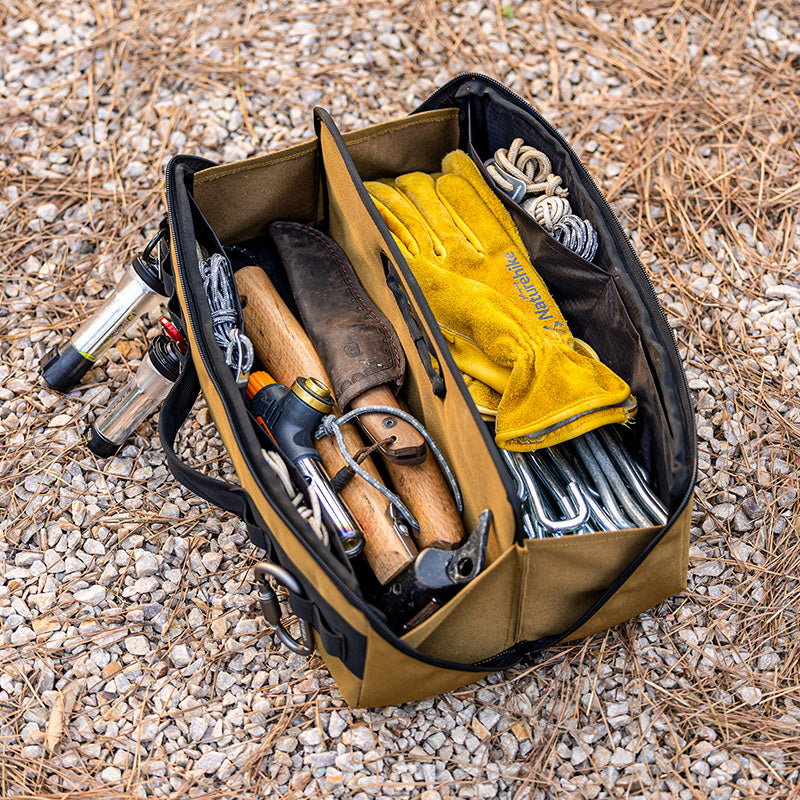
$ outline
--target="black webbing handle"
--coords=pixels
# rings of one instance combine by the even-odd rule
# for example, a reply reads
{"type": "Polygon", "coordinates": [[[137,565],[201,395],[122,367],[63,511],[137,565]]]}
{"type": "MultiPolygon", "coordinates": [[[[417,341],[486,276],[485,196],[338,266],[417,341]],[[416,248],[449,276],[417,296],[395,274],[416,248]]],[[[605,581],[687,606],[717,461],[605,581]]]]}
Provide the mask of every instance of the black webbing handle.
{"type": "Polygon", "coordinates": [[[174,443],[178,432],[186,420],[200,392],[200,386],[195,367],[191,359],[186,359],[180,375],[161,407],[158,426],[160,441],[165,453],[169,467],[175,479],[200,497],[251,524],[255,516],[251,513],[249,497],[243,489],[227,482],[207,475],[185,464],[175,452],[174,443]]]}

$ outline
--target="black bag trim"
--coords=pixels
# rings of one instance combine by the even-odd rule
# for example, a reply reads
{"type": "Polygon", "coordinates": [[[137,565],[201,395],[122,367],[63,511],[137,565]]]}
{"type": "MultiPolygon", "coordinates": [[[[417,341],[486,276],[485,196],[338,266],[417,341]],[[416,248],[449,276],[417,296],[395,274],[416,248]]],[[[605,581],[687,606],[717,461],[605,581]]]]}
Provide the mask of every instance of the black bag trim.
{"type": "Polygon", "coordinates": [[[290,593],[290,606],[297,617],[306,621],[314,628],[326,653],[338,659],[359,679],[363,678],[366,660],[367,639],[350,626],[337,614],[333,612],[338,624],[335,630],[328,622],[332,609],[327,607],[327,614],[323,614],[323,606],[327,606],[318,596],[312,601],[290,593]]]}
{"type": "Polygon", "coordinates": [[[190,359],[184,364],[179,377],[164,401],[159,417],[158,428],[160,441],[166,456],[169,468],[176,480],[206,501],[236,516],[247,524],[247,531],[253,544],[268,551],[269,546],[263,530],[256,527],[249,496],[242,488],[205,474],[183,462],[176,453],[174,445],[178,432],[186,420],[200,392],[200,386],[195,367],[190,359]]]}
{"type": "Polygon", "coordinates": [[[411,335],[422,364],[430,382],[432,391],[436,397],[443,398],[446,394],[446,387],[443,374],[433,347],[421,329],[410,306],[409,302],[398,275],[391,262],[386,255],[382,253],[382,259],[386,282],[394,297],[395,301],[411,335]]]}

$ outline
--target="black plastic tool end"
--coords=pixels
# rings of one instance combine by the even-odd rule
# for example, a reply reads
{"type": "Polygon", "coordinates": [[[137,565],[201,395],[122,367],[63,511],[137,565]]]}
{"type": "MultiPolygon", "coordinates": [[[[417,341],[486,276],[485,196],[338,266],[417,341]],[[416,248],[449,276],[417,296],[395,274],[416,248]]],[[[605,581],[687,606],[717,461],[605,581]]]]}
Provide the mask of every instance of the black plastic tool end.
{"type": "Polygon", "coordinates": [[[116,454],[120,449],[122,445],[111,441],[98,432],[94,426],[91,428],[91,437],[87,446],[94,454],[102,458],[107,458],[116,454]]]}
{"type": "Polygon", "coordinates": [[[53,350],[42,359],[40,371],[44,379],[51,388],[59,392],[66,393],[73,389],[80,381],[93,364],[94,362],[84,356],[70,344],[63,351],[53,350]]]}

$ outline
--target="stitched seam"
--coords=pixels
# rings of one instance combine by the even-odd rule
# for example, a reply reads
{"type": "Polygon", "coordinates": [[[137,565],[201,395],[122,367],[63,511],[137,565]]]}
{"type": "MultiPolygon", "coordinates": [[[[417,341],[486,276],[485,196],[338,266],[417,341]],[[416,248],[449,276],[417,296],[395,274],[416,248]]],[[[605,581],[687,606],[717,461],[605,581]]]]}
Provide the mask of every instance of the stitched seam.
{"type": "MultiPolygon", "coordinates": [[[[629,538],[632,532],[649,531],[653,531],[653,536],[665,526],[649,526],[645,528],[630,528],[614,531],[601,531],[590,534],[585,534],[580,537],[581,541],[577,540],[572,541],[566,538],[549,539],[545,541],[549,541],[558,542],[556,550],[567,548],[582,547],[586,542],[588,537],[600,536],[605,540],[621,540],[629,538]]],[[[526,549],[531,552],[535,551],[533,547],[526,549]]]]}
{"type": "MultiPolygon", "coordinates": [[[[231,175],[249,171],[263,167],[264,168],[305,157],[309,152],[313,152],[314,147],[309,147],[302,152],[291,155],[287,155],[264,163],[256,165],[251,163],[246,162],[240,167],[226,171],[222,174],[206,177],[199,180],[198,183],[204,184],[225,178],[231,175]]],[[[313,142],[311,144],[315,145],[317,143],[313,142]]]]}
{"type": "Polygon", "coordinates": [[[394,336],[384,323],[366,303],[350,278],[339,255],[321,235],[314,229],[294,223],[276,223],[275,227],[281,229],[286,228],[298,230],[312,236],[320,242],[330,254],[336,264],[341,277],[345,279],[355,300],[375,321],[386,333],[392,351],[394,355],[395,365],[400,367],[400,357],[394,341],[394,336]]]}
{"type": "MultiPolygon", "coordinates": [[[[577,402],[555,415],[551,414],[551,417],[532,416],[529,421],[522,426],[526,429],[533,425],[541,426],[543,422],[552,419],[552,425],[566,422],[574,417],[575,421],[593,414],[608,412],[624,411],[625,407],[620,404],[595,408],[589,408],[580,412],[580,406],[577,402]]],[[[521,438],[536,434],[524,433],[519,426],[513,431],[509,431],[505,434],[512,439],[521,438]]],[[[602,399],[602,393],[585,397],[580,403],[585,404],[602,399]]]]}
{"type": "Polygon", "coordinates": [[[444,119],[456,118],[458,112],[454,109],[452,114],[442,114],[440,118],[430,119],[416,119],[412,118],[399,124],[395,127],[369,133],[356,138],[350,139],[346,135],[343,137],[347,146],[358,144],[383,135],[394,132],[403,130],[408,127],[420,125],[433,124],[438,124],[444,119]]]}

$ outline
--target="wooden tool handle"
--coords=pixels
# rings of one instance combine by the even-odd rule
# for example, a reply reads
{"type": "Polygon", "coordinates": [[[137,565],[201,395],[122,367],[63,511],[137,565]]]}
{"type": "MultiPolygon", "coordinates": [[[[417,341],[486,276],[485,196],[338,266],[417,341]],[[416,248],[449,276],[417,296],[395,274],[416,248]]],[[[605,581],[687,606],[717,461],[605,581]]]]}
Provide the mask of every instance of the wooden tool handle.
{"type": "MultiPolygon", "coordinates": [[[[381,412],[362,414],[356,420],[374,443],[382,442],[391,436],[391,441],[379,449],[381,453],[387,460],[409,465],[419,464],[425,461],[427,448],[424,438],[411,424],[396,416],[381,412]]],[[[386,383],[370,388],[350,401],[349,407],[354,409],[374,405],[388,406],[399,408],[395,397],[386,383]]]]}
{"type": "Polygon", "coordinates": [[[384,458],[384,464],[396,492],[403,500],[421,527],[414,537],[420,549],[432,546],[448,549],[458,547],[465,535],[465,530],[449,487],[433,454],[428,450],[427,457],[423,463],[415,465],[403,464],[384,458]]]}
{"type": "MultiPolygon", "coordinates": [[[[304,330],[283,301],[267,275],[261,268],[250,266],[236,271],[236,282],[242,302],[246,330],[258,357],[272,377],[279,383],[290,385],[299,376],[315,378],[330,386],[326,373],[304,330]]],[[[353,479],[346,484],[340,495],[363,532],[365,540],[364,553],[378,580],[383,584],[412,561],[416,553],[398,534],[389,516],[389,502],[381,493],[362,480],[353,479]]],[[[315,442],[329,476],[334,475],[346,464],[334,440],[328,437],[315,442]]],[[[351,423],[341,427],[349,452],[355,453],[365,445],[357,430],[351,423]]],[[[377,470],[369,458],[360,465],[372,476],[380,480],[377,470]]]]}
{"type": "MultiPolygon", "coordinates": [[[[400,441],[407,450],[414,445],[414,441],[421,442],[423,459],[406,461],[392,457],[381,448],[385,466],[396,492],[404,501],[421,526],[415,538],[419,548],[433,546],[448,549],[458,546],[465,535],[464,527],[448,485],[433,454],[429,452],[422,435],[408,423],[396,417],[390,417],[399,424],[387,430],[391,433],[399,429],[410,431],[414,436],[414,440],[407,435],[400,441]]],[[[351,408],[375,404],[395,407],[405,411],[405,406],[385,384],[364,392],[350,403],[351,408]]],[[[387,433],[382,421],[390,415],[379,413],[362,415],[357,418],[372,439],[380,441],[381,432],[387,433]],[[364,423],[370,421],[370,428],[364,423]]]]}

